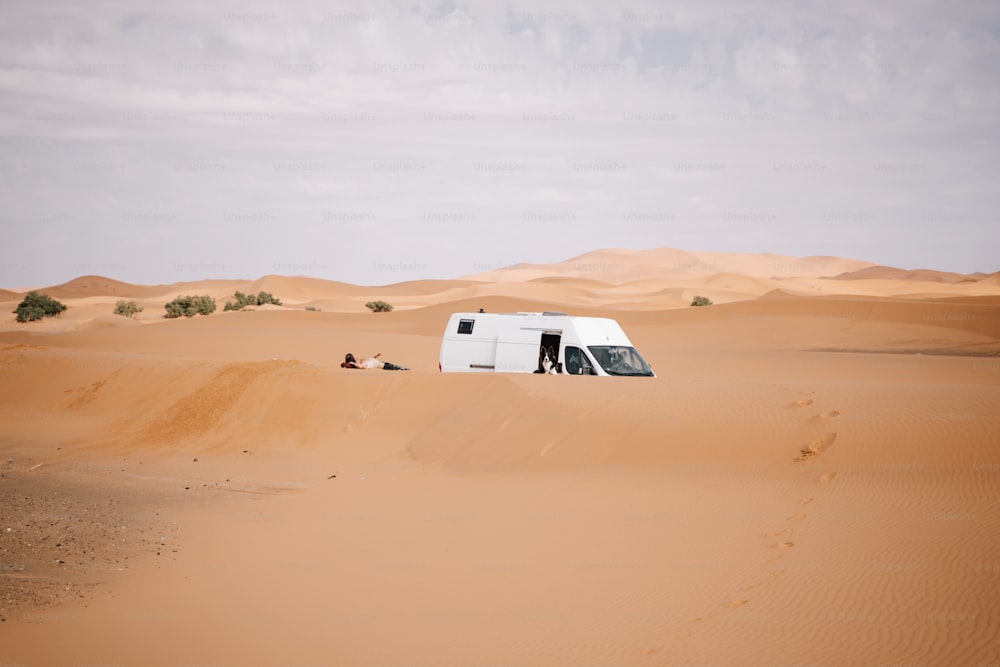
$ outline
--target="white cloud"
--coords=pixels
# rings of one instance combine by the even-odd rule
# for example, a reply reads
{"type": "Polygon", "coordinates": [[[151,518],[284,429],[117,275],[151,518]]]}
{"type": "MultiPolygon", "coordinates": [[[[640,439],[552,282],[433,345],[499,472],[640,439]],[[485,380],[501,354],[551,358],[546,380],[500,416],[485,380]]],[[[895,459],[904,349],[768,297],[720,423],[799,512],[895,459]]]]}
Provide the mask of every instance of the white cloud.
{"type": "Polygon", "coordinates": [[[0,284],[15,285],[69,279],[74,265],[119,260],[122,279],[156,283],[201,277],[177,275],[175,261],[197,229],[203,262],[246,277],[267,273],[276,265],[326,266],[324,277],[359,282],[459,275],[481,265],[525,260],[525,232],[552,233],[548,260],[576,255],[624,236],[632,245],[813,254],[839,253],[886,263],[963,270],[995,270],[996,226],[985,225],[1000,204],[990,182],[997,166],[995,118],[1000,117],[998,22],[988,4],[879,6],[846,2],[829,11],[788,4],[703,3],[664,10],[660,4],[555,3],[540,11],[534,3],[308,5],[293,10],[280,5],[173,6],[162,12],[137,12],[111,0],[100,4],[13,8],[0,30],[0,132],[4,138],[0,214],[21,247],[6,246],[0,255],[0,284]],[[397,276],[371,270],[371,261],[344,261],[336,245],[346,233],[361,256],[424,269],[397,276]],[[246,211],[270,215],[232,249],[246,211]],[[26,269],[17,256],[45,242],[47,259],[26,269]],[[121,254],[155,236],[156,243],[142,259],[121,261],[121,254]],[[933,220],[945,217],[959,245],[942,245],[933,220]]]}

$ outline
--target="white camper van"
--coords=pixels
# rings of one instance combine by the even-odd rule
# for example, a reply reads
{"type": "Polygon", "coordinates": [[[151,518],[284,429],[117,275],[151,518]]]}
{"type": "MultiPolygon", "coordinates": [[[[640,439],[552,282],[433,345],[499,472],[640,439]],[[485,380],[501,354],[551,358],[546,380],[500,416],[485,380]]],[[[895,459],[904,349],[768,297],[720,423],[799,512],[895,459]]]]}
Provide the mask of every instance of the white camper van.
{"type": "Polygon", "coordinates": [[[438,369],[444,372],[480,372],[553,373],[577,375],[622,376],[656,376],[615,320],[604,318],[578,317],[556,312],[481,313],[454,313],[450,318],[443,336],[438,369]]]}

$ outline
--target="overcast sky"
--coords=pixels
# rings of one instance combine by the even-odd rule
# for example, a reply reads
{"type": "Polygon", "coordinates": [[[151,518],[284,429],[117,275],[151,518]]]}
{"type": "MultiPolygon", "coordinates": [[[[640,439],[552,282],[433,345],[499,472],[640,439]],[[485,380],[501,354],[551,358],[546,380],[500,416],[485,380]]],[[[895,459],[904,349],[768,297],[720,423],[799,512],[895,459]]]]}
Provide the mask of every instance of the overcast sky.
{"type": "Polygon", "coordinates": [[[4,242],[0,251],[0,287],[45,285],[92,273],[142,283],[302,274],[363,284],[455,277],[522,261],[549,263],[606,246],[843,256],[909,268],[992,272],[1000,269],[1000,5],[994,2],[616,2],[452,2],[200,3],[48,2],[1,2],[0,23],[0,210],[4,242]]]}

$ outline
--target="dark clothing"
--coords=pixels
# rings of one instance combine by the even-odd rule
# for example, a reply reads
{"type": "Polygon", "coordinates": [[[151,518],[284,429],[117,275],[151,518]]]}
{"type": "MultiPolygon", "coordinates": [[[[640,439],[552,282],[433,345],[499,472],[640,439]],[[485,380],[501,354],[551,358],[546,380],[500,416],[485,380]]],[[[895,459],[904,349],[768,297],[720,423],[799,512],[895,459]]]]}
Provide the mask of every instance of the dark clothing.
{"type": "Polygon", "coordinates": [[[408,369],[388,362],[384,362],[383,369],[386,370],[410,370],[408,369]]]}

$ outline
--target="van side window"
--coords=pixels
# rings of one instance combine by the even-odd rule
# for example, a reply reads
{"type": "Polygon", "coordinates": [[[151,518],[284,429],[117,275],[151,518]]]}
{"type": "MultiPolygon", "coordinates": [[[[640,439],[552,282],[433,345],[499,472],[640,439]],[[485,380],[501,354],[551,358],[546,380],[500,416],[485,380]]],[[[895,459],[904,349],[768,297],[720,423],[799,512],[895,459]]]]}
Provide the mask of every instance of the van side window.
{"type": "Polygon", "coordinates": [[[472,333],[475,320],[468,319],[464,319],[459,321],[457,333],[462,334],[470,334],[472,333]]]}
{"type": "Polygon", "coordinates": [[[587,357],[581,349],[574,346],[566,346],[565,351],[565,373],[573,375],[588,375],[595,374],[587,357]]]}

